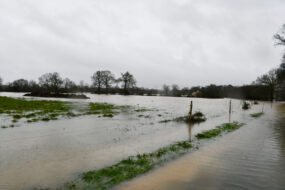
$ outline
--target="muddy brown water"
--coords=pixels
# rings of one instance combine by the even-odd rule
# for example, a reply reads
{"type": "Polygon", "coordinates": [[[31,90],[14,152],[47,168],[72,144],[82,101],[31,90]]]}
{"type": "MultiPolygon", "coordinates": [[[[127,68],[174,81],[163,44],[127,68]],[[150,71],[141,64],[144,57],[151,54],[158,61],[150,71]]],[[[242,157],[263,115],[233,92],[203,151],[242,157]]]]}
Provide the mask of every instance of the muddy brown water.
{"type": "MultiPolygon", "coordinates": [[[[34,123],[30,124],[21,122],[14,128],[0,129],[0,190],[29,189],[36,187],[49,187],[53,188],[61,185],[66,182],[77,178],[80,173],[94,169],[98,169],[115,163],[131,155],[146,152],[151,152],[161,147],[166,146],[176,141],[194,139],[195,134],[229,121],[228,109],[229,99],[206,99],[162,97],[97,95],[86,94],[92,98],[88,100],[78,100],[56,99],[66,101],[73,101],[77,104],[85,104],[89,102],[105,102],[120,105],[130,105],[136,108],[149,108],[159,111],[135,112],[122,113],[112,118],[99,118],[95,116],[86,116],[69,119],[62,119],[55,121],[34,123]],[[194,111],[202,111],[208,119],[205,123],[191,127],[181,123],[159,123],[159,121],[176,117],[187,114],[190,100],[194,100],[194,111]],[[138,117],[140,114],[151,117],[150,118],[138,117]]],[[[201,149],[187,155],[180,159],[170,163],[165,167],[156,170],[148,175],[123,184],[117,187],[125,189],[132,184],[141,184],[135,188],[144,187],[140,180],[144,181],[149,176],[155,175],[151,181],[166,185],[156,187],[162,189],[189,189],[190,187],[202,189],[212,187],[219,189],[226,187],[245,189],[264,189],[269,186],[277,189],[284,184],[285,150],[284,108],[277,104],[265,104],[264,109],[266,114],[260,118],[256,119],[250,118],[248,114],[262,111],[262,104],[254,105],[249,111],[241,111],[241,100],[232,100],[233,112],[231,119],[246,123],[248,124],[237,131],[201,144],[201,149]],[[169,167],[173,167],[177,173],[173,172],[167,174],[169,167]],[[167,170],[163,174],[159,173],[163,169],[167,170]],[[174,176],[172,178],[164,178],[164,176],[174,176]]],[[[22,93],[0,93],[0,96],[21,97],[22,93]]],[[[5,124],[8,120],[1,115],[0,125],[5,124]]],[[[153,184],[148,181],[149,185],[153,184]]]]}

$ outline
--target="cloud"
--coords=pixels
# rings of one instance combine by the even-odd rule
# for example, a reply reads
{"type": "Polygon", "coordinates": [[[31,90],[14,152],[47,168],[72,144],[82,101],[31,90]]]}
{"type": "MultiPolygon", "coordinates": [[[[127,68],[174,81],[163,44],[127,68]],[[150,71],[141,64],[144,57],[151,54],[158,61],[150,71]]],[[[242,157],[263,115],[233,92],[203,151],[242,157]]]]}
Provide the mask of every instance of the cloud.
{"type": "Polygon", "coordinates": [[[0,5],[0,62],[1,66],[0,75],[6,82],[19,78],[37,79],[43,73],[57,71],[64,77],[68,77],[76,81],[82,80],[89,82],[93,72],[100,69],[109,69],[117,75],[127,70],[134,74],[140,86],[160,88],[163,83],[172,84],[176,83],[182,86],[205,85],[212,83],[221,84],[233,84],[237,85],[249,83],[259,75],[278,65],[281,57],[282,49],[274,47],[272,36],[284,23],[284,16],[285,2],[278,0],[243,0],[239,1],[219,0],[140,0],[136,1],[128,0],[41,0],[1,0],[0,5]]]}

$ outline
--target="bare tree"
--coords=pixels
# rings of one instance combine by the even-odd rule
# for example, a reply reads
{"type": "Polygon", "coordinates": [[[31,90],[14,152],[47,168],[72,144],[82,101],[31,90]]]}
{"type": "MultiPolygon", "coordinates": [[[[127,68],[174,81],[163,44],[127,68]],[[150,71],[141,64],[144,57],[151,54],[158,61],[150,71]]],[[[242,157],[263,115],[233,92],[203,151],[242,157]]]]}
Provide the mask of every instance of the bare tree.
{"type": "Polygon", "coordinates": [[[121,76],[119,80],[123,83],[122,84],[123,90],[125,95],[129,94],[129,89],[135,87],[136,85],[136,81],[133,75],[131,74],[127,71],[128,72],[122,73],[121,72],[121,76]]]}
{"type": "Polygon", "coordinates": [[[110,71],[106,70],[105,71],[101,71],[102,75],[103,85],[105,87],[107,94],[109,90],[109,89],[111,85],[114,81],[115,77],[114,79],[114,76],[110,71]]]}
{"type": "Polygon", "coordinates": [[[285,24],[284,24],[279,32],[277,33],[273,36],[275,40],[276,39],[277,40],[276,45],[281,45],[285,46],[285,24]]]}
{"type": "Polygon", "coordinates": [[[0,78],[0,90],[2,90],[2,85],[3,81],[1,77],[0,78]]]}
{"type": "Polygon", "coordinates": [[[76,84],[68,78],[65,78],[63,81],[63,86],[66,92],[70,92],[75,90],[76,86],[76,84]]]}
{"type": "Polygon", "coordinates": [[[172,87],[172,95],[175,96],[181,96],[179,89],[179,86],[177,84],[173,84],[172,87]]]}
{"type": "Polygon", "coordinates": [[[103,85],[103,75],[102,71],[98,71],[94,73],[91,78],[92,82],[94,87],[97,88],[97,92],[100,94],[101,93],[101,89],[103,85]]]}
{"type": "Polygon", "coordinates": [[[163,88],[163,95],[168,96],[170,93],[170,89],[169,85],[164,84],[162,88],[163,88]]]}
{"type": "Polygon", "coordinates": [[[48,92],[49,93],[59,93],[60,88],[63,83],[63,81],[59,74],[60,73],[55,72],[53,73],[47,73],[39,77],[39,83],[41,87],[46,88],[46,89],[48,92]]]}
{"type": "Polygon", "coordinates": [[[273,101],[275,88],[277,84],[277,70],[275,69],[273,69],[268,72],[268,73],[261,76],[257,78],[256,83],[259,84],[268,86],[270,90],[270,100],[273,101]]]}
{"type": "Polygon", "coordinates": [[[79,83],[79,89],[82,95],[83,91],[84,93],[85,85],[83,80],[82,79],[79,83]]]}

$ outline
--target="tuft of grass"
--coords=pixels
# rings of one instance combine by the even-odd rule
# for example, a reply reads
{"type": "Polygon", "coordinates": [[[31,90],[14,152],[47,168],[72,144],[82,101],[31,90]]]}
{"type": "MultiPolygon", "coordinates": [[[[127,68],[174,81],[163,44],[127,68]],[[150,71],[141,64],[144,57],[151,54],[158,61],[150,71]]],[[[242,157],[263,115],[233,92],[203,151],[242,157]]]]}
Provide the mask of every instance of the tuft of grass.
{"type": "Polygon", "coordinates": [[[250,114],[250,116],[254,118],[258,118],[262,116],[264,113],[263,112],[259,112],[259,113],[250,114]]]}
{"type": "Polygon", "coordinates": [[[141,108],[133,110],[136,112],[141,112],[154,111],[158,111],[155,109],[141,108]]]}
{"type": "Polygon", "coordinates": [[[195,136],[199,139],[211,138],[217,136],[221,135],[222,132],[230,132],[235,130],[239,128],[244,125],[242,123],[234,122],[232,123],[226,123],[216,127],[215,129],[208,130],[201,133],[199,133],[195,136]]]}
{"type": "Polygon", "coordinates": [[[103,117],[107,117],[111,118],[115,116],[112,114],[103,114],[103,117]]]}
{"type": "Polygon", "coordinates": [[[90,103],[89,105],[89,109],[87,113],[88,114],[110,114],[114,115],[119,113],[118,111],[122,109],[124,109],[127,107],[123,106],[116,106],[112,104],[102,103],[90,103]]]}
{"type": "Polygon", "coordinates": [[[250,103],[249,103],[245,101],[244,100],[242,107],[243,110],[248,110],[250,107],[250,103]]]}
{"type": "Polygon", "coordinates": [[[168,120],[170,119],[166,120],[159,121],[159,123],[167,123],[172,121],[174,120],[168,120]]]}

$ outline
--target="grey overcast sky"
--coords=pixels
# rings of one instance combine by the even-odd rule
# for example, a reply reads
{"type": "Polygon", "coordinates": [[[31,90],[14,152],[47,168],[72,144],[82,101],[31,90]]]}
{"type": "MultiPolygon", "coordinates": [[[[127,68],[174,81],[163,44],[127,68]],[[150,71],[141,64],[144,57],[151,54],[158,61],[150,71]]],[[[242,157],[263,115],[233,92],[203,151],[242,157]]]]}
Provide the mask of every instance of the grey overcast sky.
{"type": "Polygon", "coordinates": [[[273,34],[277,32],[285,22],[285,0],[0,0],[0,76],[7,82],[20,78],[32,79],[37,80],[42,73],[58,71],[62,77],[68,77],[77,82],[81,80],[90,83],[90,76],[97,70],[110,70],[118,77],[120,73],[128,70],[134,75],[138,82],[138,86],[160,88],[164,83],[190,87],[195,85],[222,84],[228,84],[239,85],[251,83],[258,76],[279,65],[283,49],[274,45],[273,34]]]}

